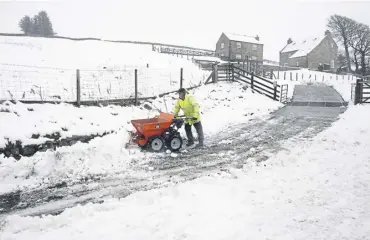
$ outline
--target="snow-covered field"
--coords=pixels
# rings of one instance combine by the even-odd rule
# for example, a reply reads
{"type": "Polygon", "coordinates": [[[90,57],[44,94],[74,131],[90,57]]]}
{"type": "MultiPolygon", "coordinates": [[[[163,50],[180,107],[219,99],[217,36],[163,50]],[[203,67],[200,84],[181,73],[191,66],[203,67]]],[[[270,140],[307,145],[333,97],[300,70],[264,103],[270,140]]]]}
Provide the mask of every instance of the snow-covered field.
{"type": "Polygon", "coordinates": [[[138,87],[139,97],[149,97],[178,89],[180,85],[180,69],[183,68],[184,87],[189,87],[197,85],[209,76],[209,71],[204,71],[187,59],[159,53],[152,51],[151,45],[143,45],[94,41],[77,41],[58,39],[49,39],[25,37],[0,37],[0,100],[17,100],[76,101],[76,69],[80,69],[81,89],[81,100],[99,100],[128,98],[134,96],[135,76],[135,69],[138,69],[138,87]]]}
{"type": "Polygon", "coordinates": [[[370,116],[370,106],[351,106],[332,127],[321,133],[312,140],[293,139],[285,143],[286,149],[262,164],[257,165],[251,164],[240,170],[233,170],[165,188],[136,193],[123,199],[110,199],[101,204],[91,204],[71,208],[56,216],[30,217],[9,216],[2,226],[1,239],[139,239],[367,239],[370,234],[370,184],[370,153],[367,146],[370,141],[370,127],[368,123],[370,116]]]}
{"type": "Polygon", "coordinates": [[[351,101],[351,84],[356,82],[356,77],[352,75],[339,75],[335,74],[316,71],[312,71],[307,69],[303,69],[301,70],[285,71],[275,72],[273,73],[276,77],[279,84],[288,84],[289,89],[288,93],[288,97],[291,98],[294,92],[294,86],[298,84],[325,84],[334,88],[338,93],[342,95],[344,101],[351,101]],[[285,72],[285,77],[283,76],[285,72]],[[291,74],[292,76],[292,81],[291,78],[291,74]]]}
{"type": "MultiPolygon", "coordinates": [[[[133,130],[130,120],[134,119],[154,117],[159,112],[155,110],[149,111],[142,106],[134,107],[119,107],[115,106],[101,107],[85,107],[77,108],[67,104],[54,105],[50,104],[41,105],[37,104],[27,105],[19,103],[15,104],[5,102],[0,108],[7,111],[1,112],[0,139],[0,148],[5,146],[8,140],[12,142],[20,141],[24,144],[39,144],[47,140],[44,135],[58,132],[62,138],[77,135],[87,135],[114,131],[114,133],[103,137],[98,137],[87,144],[79,143],[70,147],[61,147],[55,151],[39,152],[31,157],[25,157],[18,161],[12,158],[6,158],[0,155],[0,192],[7,192],[16,188],[31,187],[36,187],[42,184],[47,184],[63,180],[72,181],[94,174],[111,175],[124,171],[129,171],[131,162],[136,161],[149,161],[152,154],[146,153],[133,152],[125,148],[129,136],[128,131],[133,130]],[[32,139],[32,134],[40,134],[40,139],[32,139]]],[[[248,89],[243,89],[243,84],[231,83],[219,83],[204,86],[190,91],[196,98],[201,106],[202,120],[206,140],[224,129],[230,125],[245,122],[252,118],[261,117],[283,105],[260,95],[254,94],[248,89]]],[[[165,112],[172,112],[177,95],[172,94],[162,98],[158,98],[151,103],[148,103],[165,112]]],[[[182,136],[186,136],[182,127],[182,136]]]]}

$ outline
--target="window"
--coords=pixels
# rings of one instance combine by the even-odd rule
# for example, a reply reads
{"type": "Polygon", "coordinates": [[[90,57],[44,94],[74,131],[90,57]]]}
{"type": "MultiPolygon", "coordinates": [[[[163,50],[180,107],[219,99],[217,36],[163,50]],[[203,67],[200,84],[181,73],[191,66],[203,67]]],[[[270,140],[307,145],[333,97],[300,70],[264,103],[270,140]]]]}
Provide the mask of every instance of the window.
{"type": "Polygon", "coordinates": [[[221,43],[221,49],[224,49],[224,43],[221,43]]]}
{"type": "Polygon", "coordinates": [[[241,48],[241,42],[237,42],[236,45],[237,43],[237,48],[241,48]]]}
{"type": "Polygon", "coordinates": [[[221,57],[224,57],[224,53],[221,53],[221,57]]]}
{"type": "Polygon", "coordinates": [[[256,56],[252,56],[252,60],[255,60],[253,61],[257,60],[257,57],[256,56]]]}
{"type": "Polygon", "coordinates": [[[335,61],[333,59],[331,62],[331,68],[334,69],[335,67],[335,61]]]}
{"type": "Polygon", "coordinates": [[[241,59],[241,55],[240,54],[236,54],[236,59],[241,59]]]}
{"type": "Polygon", "coordinates": [[[252,47],[253,50],[257,50],[257,45],[255,44],[253,44],[252,47]]]}
{"type": "Polygon", "coordinates": [[[297,61],[296,66],[299,67],[299,62],[298,63],[297,61]]]}

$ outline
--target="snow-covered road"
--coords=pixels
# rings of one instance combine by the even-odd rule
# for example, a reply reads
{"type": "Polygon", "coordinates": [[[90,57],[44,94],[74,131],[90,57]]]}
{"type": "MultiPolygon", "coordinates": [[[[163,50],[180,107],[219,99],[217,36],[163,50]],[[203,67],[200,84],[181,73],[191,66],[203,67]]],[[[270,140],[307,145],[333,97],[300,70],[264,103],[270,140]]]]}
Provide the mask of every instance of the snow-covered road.
{"type": "MultiPolygon", "coordinates": [[[[167,186],[176,183],[194,179],[214,173],[226,172],[233,168],[242,168],[249,164],[261,164],[279,151],[283,149],[282,143],[286,140],[298,141],[302,138],[306,139],[312,137],[329,126],[337,119],[339,114],[345,111],[346,107],[318,107],[296,106],[286,106],[264,118],[258,118],[247,123],[230,127],[209,140],[205,149],[195,150],[183,153],[175,158],[165,154],[159,154],[147,161],[143,160],[132,166],[132,171],[119,174],[113,178],[100,180],[98,175],[94,179],[84,180],[73,185],[69,185],[61,183],[52,188],[43,188],[26,192],[20,192],[7,196],[2,196],[4,202],[8,202],[9,213],[16,213],[20,215],[39,215],[49,213],[57,213],[62,211],[67,207],[75,206],[77,203],[100,202],[111,196],[119,198],[124,197],[134,192],[167,186]]],[[[323,87],[332,94],[336,94],[331,88],[323,87]]]]}

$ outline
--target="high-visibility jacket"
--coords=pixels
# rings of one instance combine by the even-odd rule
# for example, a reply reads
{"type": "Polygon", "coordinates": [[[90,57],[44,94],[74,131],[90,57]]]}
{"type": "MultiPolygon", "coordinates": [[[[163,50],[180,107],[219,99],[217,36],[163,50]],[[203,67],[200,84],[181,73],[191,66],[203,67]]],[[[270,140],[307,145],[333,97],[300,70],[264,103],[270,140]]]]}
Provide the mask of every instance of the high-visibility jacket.
{"type": "Polygon", "coordinates": [[[174,109],[174,113],[176,117],[181,109],[183,112],[186,118],[185,123],[186,123],[191,125],[200,121],[200,114],[199,105],[196,101],[192,95],[186,94],[184,100],[180,99],[177,100],[174,109]],[[192,118],[196,118],[196,120],[192,120],[192,118]]]}

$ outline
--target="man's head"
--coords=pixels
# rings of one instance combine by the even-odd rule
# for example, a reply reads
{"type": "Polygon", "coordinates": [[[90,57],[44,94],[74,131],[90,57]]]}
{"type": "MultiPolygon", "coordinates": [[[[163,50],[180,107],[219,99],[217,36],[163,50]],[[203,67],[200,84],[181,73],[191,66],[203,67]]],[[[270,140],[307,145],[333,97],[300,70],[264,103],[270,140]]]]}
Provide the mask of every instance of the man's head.
{"type": "Polygon", "coordinates": [[[186,90],[184,88],[180,88],[178,91],[179,97],[180,99],[184,100],[186,94],[186,90]]]}

